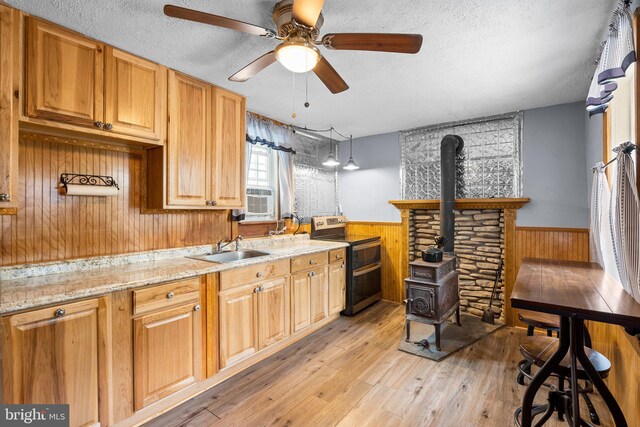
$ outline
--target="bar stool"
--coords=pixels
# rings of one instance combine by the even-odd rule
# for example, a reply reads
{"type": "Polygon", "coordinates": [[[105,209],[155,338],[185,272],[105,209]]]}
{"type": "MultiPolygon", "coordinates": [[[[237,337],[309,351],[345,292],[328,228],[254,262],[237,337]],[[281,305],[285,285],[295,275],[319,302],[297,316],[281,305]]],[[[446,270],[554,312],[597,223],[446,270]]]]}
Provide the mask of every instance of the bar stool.
{"type": "MultiPolygon", "coordinates": [[[[535,425],[541,425],[550,418],[553,412],[558,412],[558,419],[563,420],[566,413],[569,425],[573,425],[571,410],[571,394],[575,390],[565,389],[565,381],[571,376],[570,355],[567,354],[554,371],[555,376],[559,379],[557,386],[545,382],[545,386],[549,389],[547,404],[534,406],[533,416],[544,414],[540,420],[535,425]]],[[[536,336],[528,336],[522,340],[519,349],[525,359],[518,364],[520,374],[532,380],[531,373],[524,370],[533,366],[542,367],[558,348],[558,340],[552,337],[536,336]]],[[[580,387],[575,391],[583,396],[587,405],[591,420],[596,426],[600,424],[599,418],[592,403],[587,394],[593,391],[587,374],[579,363],[577,367],[577,379],[587,381],[585,388],[580,387]]],[[[611,366],[610,361],[600,353],[590,348],[586,347],[584,351],[598,373],[603,379],[608,376],[611,366]]],[[[519,425],[520,408],[516,413],[516,424],[519,425]]]]}
{"type": "MultiPolygon", "coordinates": [[[[554,331],[558,336],[560,325],[558,316],[545,313],[518,309],[518,319],[527,325],[527,336],[533,336],[536,328],[543,329],[547,331],[547,336],[551,337],[554,331]]],[[[531,372],[531,363],[527,366],[524,366],[524,373],[523,373],[519,373],[517,379],[518,384],[524,385],[524,381],[525,373],[530,374],[531,372]]],[[[522,360],[519,364],[524,364],[522,360]]]]}

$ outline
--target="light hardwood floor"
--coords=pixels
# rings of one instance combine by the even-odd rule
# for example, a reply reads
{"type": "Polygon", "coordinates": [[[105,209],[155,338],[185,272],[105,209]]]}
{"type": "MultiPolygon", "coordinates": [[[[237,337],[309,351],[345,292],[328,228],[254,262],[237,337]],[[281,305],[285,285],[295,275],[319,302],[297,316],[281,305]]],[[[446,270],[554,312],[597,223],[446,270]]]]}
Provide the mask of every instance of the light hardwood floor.
{"type": "MultiPolygon", "coordinates": [[[[396,349],[403,330],[404,307],[395,303],[381,302],[352,318],[343,317],[322,329],[153,421],[148,426],[382,426],[513,426],[513,411],[519,406],[524,388],[516,383],[516,364],[520,357],[517,348],[518,340],[526,334],[524,330],[505,327],[440,362],[436,362],[401,352],[396,349]]],[[[597,396],[592,396],[606,427],[608,418],[597,396]]],[[[552,419],[547,426],[567,426],[552,419]]],[[[545,398],[540,391],[540,401],[545,398]]]]}

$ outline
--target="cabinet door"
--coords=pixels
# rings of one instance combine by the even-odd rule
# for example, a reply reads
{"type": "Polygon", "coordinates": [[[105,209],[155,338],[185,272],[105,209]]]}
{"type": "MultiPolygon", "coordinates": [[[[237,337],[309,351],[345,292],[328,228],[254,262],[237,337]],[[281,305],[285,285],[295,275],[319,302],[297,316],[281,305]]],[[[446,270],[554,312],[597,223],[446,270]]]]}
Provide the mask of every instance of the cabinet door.
{"type": "Polygon", "coordinates": [[[287,277],[283,277],[275,280],[264,282],[259,285],[261,291],[257,293],[258,301],[258,310],[259,348],[262,349],[275,343],[289,336],[290,324],[290,304],[289,281],[287,277]]]}
{"type": "Polygon", "coordinates": [[[26,75],[26,100],[25,111],[28,116],[87,126],[95,126],[96,122],[103,122],[103,45],[57,26],[32,18],[27,18],[26,75]]]}
{"type": "Polygon", "coordinates": [[[168,88],[169,118],[167,148],[167,181],[168,197],[167,201],[169,205],[202,207],[207,207],[209,170],[208,166],[212,163],[206,160],[211,151],[208,147],[212,141],[210,133],[210,121],[208,115],[211,89],[208,84],[173,71],[169,71],[169,81],[168,88]]]}
{"type": "Polygon", "coordinates": [[[18,166],[17,162],[18,150],[18,136],[17,101],[14,96],[15,80],[17,74],[16,65],[16,26],[18,22],[18,14],[13,9],[0,5],[0,213],[3,208],[15,207],[17,203],[17,182],[18,166]]]}
{"type": "Polygon", "coordinates": [[[311,322],[314,323],[324,319],[328,316],[328,280],[327,267],[321,267],[311,271],[312,274],[310,278],[311,310],[311,322]]]}
{"type": "Polygon", "coordinates": [[[200,307],[197,302],[148,314],[134,319],[134,408],[138,410],[189,385],[194,383],[202,378],[202,322],[200,312],[200,307]]]}
{"type": "Polygon", "coordinates": [[[256,304],[257,285],[251,285],[219,295],[219,303],[220,367],[223,368],[230,366],[254,354],[258,348],[256,304]]]}
{"type": "Polygon", "coordinates": [[[330,315],[338,313],[345,308],[346,284],[345,268],[344,263],[334,263],[329,266],[329,313],[330,315]]]}
{"type": "Polygon", "coordinates": [[[112,131],[117,133],[143,137],[155,140],[160,140],[162,127],[165,119],[163,110],[166,104],[166,69],[160,65],[107,46],[106,53],[105,82],[105,123],[112,126],[112,131]]]}
{"type": "Polygon", "coordinates": [[[105,388],[100,396],[99,388],[104,386],[102,379],[110,375],[103,373],[108,367],[104,359],[106,316],[107,299],[101,298],[23,313],[2,319],[5,349],[3,364],[5,391],[3,404],[69,404],[70,426],[110,425],[108,406],[99,406],[107,403],[109,390],[105,388]]]}
{"type": "Polygon", "coordinates": [[[215,162],[212,195],[212,199],[216,201],[217,207],[243,207],[245,196],[245,168],[246,123],[245,98],[222,89],[216,88],[214,99],[214,142],[213,146],[215,162]]]}
{"type": "Polygon", "coordinates": [[[292,275],[292,299],[293,317],[292,326],[293,332],[299,331],[311,325],[311,310],[310,273],[305,271],[292,275]]]}

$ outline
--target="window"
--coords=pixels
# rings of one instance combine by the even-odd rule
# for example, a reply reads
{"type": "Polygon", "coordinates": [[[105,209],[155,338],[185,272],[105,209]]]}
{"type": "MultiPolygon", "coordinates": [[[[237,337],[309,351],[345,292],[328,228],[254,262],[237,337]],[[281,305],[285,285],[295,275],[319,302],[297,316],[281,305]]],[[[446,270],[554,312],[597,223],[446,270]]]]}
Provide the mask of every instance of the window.
{"type": "Polygon", "coordinates": [[[251,156],[249,163],[247,179],[246,204],[247,208],[246,213],[246,221],[266,221],[275,220],[277,216],[277,157],[274,151],[267,147],[256,145],[252,147],[251,156]]]}

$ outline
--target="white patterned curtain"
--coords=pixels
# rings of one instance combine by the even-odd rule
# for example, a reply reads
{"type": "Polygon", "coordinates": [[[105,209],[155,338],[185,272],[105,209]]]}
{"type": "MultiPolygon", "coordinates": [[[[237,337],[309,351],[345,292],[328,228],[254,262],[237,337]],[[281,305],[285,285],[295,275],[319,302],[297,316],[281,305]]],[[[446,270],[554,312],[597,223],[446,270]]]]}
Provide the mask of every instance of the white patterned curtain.
{"type": "Polygon", "coordinates": [[[586,108],[590,115],[603,113],[608,107],[618,86],[615,80],[624,77],[629,66],[636,61],[636,56],[634,44],[632,18],[630,11],[630,1],[618,0],[618,5],[611,22],[607,39],[602,45],[602,51],[598,60],[598,65],[592,80],[586,102],[586,108]]]}
{"type": "Polygon", "coordinates": [[[613,251],[616,261],[619,277],[624,289],[640,303],[640,202],[638,198],[637,183],[634,163],[631,154],[635,147],[632,143],[626,142],[613,150],[617,153],[616,162],[616,169],[613,175],[612,193],[610,217],[611,217],[614,244],[613,251]]]}

